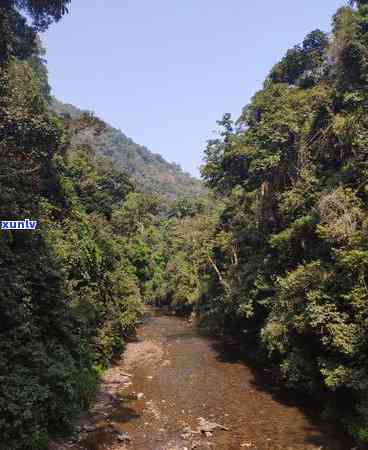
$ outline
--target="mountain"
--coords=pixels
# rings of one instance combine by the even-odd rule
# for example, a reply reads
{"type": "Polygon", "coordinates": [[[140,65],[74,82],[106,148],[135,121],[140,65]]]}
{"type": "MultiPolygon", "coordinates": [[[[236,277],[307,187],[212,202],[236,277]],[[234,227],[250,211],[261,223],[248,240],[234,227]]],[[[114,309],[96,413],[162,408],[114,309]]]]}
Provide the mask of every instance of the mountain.
{"type": "MultiPolygon", "coordinates": [[[[118,166],[129,174],[135,181],[139,190],[146,192],[157,193],[164,197],[169,201],[176,200],[182,198],[193,198],[204,194],[206,190],[202,184],[201,181],[184,172],[178,164],[168,162],[160,155],[152,152],[147,148],[136,143],[130,138],[125,135],[122,131],[107,124],[105,124],[102,131],[96,135],[91,129],[84,129],[79,131],[73,139],[75,143],[87,144],[99,154],[103,155],[112,159],[118,166]]],[[[63,116],[68,115],[72,118],[76,119],[86,112],[70,104],[63,103],[53,97],[52,102],[52,110],[58,114],[63,116]]]]}

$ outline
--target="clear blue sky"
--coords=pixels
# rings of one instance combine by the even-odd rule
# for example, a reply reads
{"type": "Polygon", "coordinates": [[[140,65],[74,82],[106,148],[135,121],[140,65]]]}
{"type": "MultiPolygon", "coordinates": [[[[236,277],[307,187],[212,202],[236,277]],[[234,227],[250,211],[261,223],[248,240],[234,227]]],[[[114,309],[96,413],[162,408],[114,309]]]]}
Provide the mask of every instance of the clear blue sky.
{"type": "Polygon", "coordinates": [[[167,160],[179,163],[185,170],[198,175],[206,140],[213,137],[216,122],[226,111],[238,116],[242,108],[259,88],[270,69],[290,47],[300,42],[307,33],[317,28],[329,32],[331,19],[337,8],[345,4],[345,0],[257,0],[72,0],[70,14],[43,35],[43,41],[47,49],[50,80],[54,94],[61,100],[92,111],[139,143],[160,154],[167,160]]]}

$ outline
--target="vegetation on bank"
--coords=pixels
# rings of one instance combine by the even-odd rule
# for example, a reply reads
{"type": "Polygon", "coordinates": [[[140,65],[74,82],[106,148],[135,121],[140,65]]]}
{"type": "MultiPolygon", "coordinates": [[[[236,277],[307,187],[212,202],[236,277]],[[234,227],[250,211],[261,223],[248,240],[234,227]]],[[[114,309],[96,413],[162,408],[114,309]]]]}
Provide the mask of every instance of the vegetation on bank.
{"type": "Polygon", "coordinates": [[[221,203],[215,216],[198,212],[191,218],[178,219],[169,229],[171,251],[166,270],[168,299],[174,306],[193,307],[202,322],[245,336],[245,348],[265,364],[277,368],[281,379],[291,388],[323,400],[324,415],[338,419],[359,440],[368,441],[368,277],[368,184],[368,1],[358,1],[339,9],[333,18],[331,37],[318,30],[310,33],[301,44],[291,48],[271,72],[235,124],[227,113],[220,122],[219,138],[208,143],[202,174],[207,184],[221,203]]]}
{"type": "Polygon", "coordinates": [[[105,131],[105,124],[88,113],[75,118],[55,115],[50,109],[50,92],[43,56],[36,33],[62,17],[68,1],[46,2],[9,0],[1,3],[0,41],[0,214],[1,220],[20,220],[27,218],[39,220],[36,232],[3,230],[0,234],[0,450],[47,449],[49,436],[68,433],[74,420],[93,396],[99,372],[124,348],[124,337],[132,333],[139,321],[145,296],[151,289],[148,284],[155,264],[150,260],[150,250],[144,240],[158,220],[158,201],[156,196],[140,193],[135,184],[126,173],[116,169],[111,161],[99,156],[86,144],[74,142],[74,136],[86,128],[97,137],[105,131]],[[21,11],[33,19],[33,25],[28,25],[21,11]]]}

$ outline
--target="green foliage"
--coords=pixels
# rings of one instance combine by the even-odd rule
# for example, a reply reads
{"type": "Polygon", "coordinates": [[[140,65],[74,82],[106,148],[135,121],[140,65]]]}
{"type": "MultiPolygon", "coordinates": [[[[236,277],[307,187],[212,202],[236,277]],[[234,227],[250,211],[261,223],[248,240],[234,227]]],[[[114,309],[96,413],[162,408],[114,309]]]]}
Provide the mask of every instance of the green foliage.
{"type": "Polygon", "coordinates": [[[54,21],[58,21],[67,11],[67,5],[71,0],[2,0],[0,7],[0,66],[7,63],[10,57],[16,57],[22,59],[27,59],[33,54],[37,48],[36,32],[45,30],[54,21]],[[32,26],[28,26],[26,18],[20,12],[24,12],[33,22],[32,26]]]}
{"type": "Polygon", "coordinates": [[[160,261],[160,252],[151,250],[150,241],[159,241],[156,231],[158,198],[134,192],[135,187],[127,174],[116,169],[111,161],[96,155],[90,147],[78,143],[77,134],[87,129],[96,138],[106,126],[91,114],[83,114],[76,117],[58,117],[50,110],[47,71],[43,63],[42,50],[33,30],[44,28],[53,20],[58,20],[65,11],[66,2],[9,1],[0,7],[2,32],[6,50],[0,55],[0,220],[32,218],[38,221],[37,231],[0,231],[0,420],[1,450],[46,450],[50,435],[68,434],[75,419],[93,398],[99,377],[106,366],[123,350],[125,337],[133,333],[141,317],[143,300],[158,288],[161,273],[154,265],[160,261]],[[34,28],[29,27],[18,10],[25,10],[34,20],[34,28]]]}
{"type": "Polygon", "coordinates": [[[151,273],[147,285],[147,301],[161,305],[168,305],[173,309],[181,313],[187,313],[197,307],[201,297],[206,291],[206,285],[209,274],[214,268],[208,269],[208,265],[213,259],[213,244],[212,240],[214,235],[220,209],[222,204],[213,198],[202,198],[195,201],[180,201],[173,205],[166,218],[162,219],[159,228],[151,229],[147,240],[151,260],[155,263],[150,265],[151,273]]]}
{"type": "Polygon", "coordinates": [[[368,385],[367,326],[367,229],[368,199],[366,186],[367,170],[368,123],[366,119],[368,58],[368,11],[366,2],[354,2],[356,8],[342,7],[334,17],[332,39],[318,30],[309,34],[301,46],[294,47],[273,69],[262,90],[255,95],[234,127],[227,114],[221,123],[220,138],[209,143],[202,173],[208,185],[220,195],[226,204],[211,239],[214,269],[207,281],[208,291],[198,301],[197,310],[201,316],[234,333],[241,331],[246,336],[247,347],[279,369],[280,376],[290,388],[324,399],[326,411],[332,411],[359,440],[367,440],[368,411],[367,406],[368,385]]]}
{"type": "Polygon", "coordinates": [[[290,85],[298,85],[304,87],[310,87],[320,80],[323,75],[325,68],[323,64],[326,50],[328,46],[328,38],[326,34],[319,30],[315,30],[306,36],[301,46],[296,46],[292,49],[288,51],[286,55],[271,71],[270,78],[273,82],[286,83],[290,85]]]}
{"type": "Polygon", "coordinates": [[[58,21],[68,12],[67,5],[72,1],[70,0],[8,0],[5,2],[12,7],[25,11],[34,21],[33,26],[38,30],[44,30],[54,21],[58,21]]]}

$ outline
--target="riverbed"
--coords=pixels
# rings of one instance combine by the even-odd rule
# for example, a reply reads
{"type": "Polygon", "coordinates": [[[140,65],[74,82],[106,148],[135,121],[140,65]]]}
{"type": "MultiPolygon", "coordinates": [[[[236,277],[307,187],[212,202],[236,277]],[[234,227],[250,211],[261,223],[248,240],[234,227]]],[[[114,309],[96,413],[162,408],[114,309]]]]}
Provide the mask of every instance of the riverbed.
{"type": "Polygon", "coordinates": [[[355,446],[341,433],[337,426],[323,421],[316,410],[301,404],[301,400],[293,399],[290,393],[271,382],[267,371],[254,369],[244,358],[240,347],[234,343],[202,335],[197,328],[186,320],[158,311],[150,310],[138,331],[136,338],[129,342],[121,360],[105,374],[95,403],[81,422],[78,435],[72,440],[54,447],[58,449],[69,448],[73,450],[181,450],[204,449],[227,450],[349,450],[355,446]]]}

